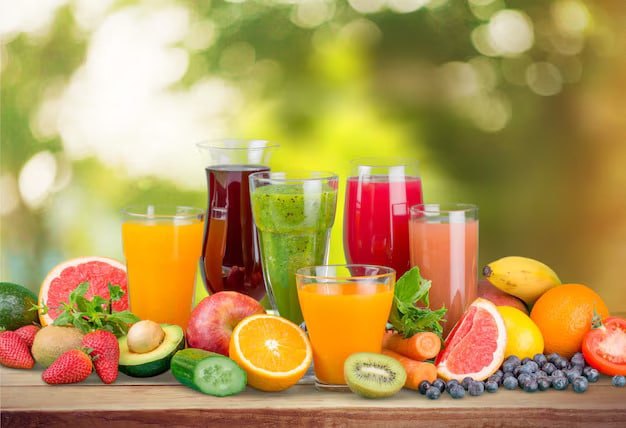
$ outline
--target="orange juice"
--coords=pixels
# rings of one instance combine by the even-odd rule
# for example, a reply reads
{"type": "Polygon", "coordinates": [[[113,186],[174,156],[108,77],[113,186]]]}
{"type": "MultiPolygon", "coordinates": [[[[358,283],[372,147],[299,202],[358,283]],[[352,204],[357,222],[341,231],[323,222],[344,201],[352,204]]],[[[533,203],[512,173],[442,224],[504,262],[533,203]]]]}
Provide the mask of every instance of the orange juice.
{"type": "Polygon", "coordinates": [[[393,297],[393,282],[385,284],[373,282],[360,281],[345,283],[314,283],[298,287],[298,296],[312,345],[315,375],[320,382],[333,385],[345,384],[343,368],[346,358],[354,352],[381,352],[381,344],[393,297]]]}
{"type": "Polygon", "coordinates": [[[124,222],[122,226],[123,248],[127,264],[130,304],[131,311],[142,319],[148,319],[156,322],[175,324],[185,329],[192,309],[195,280],[202,247],[203,223],[201,218],[178,223],[174,220],[156,220],[151,221],[131,220],[124,222]]]}

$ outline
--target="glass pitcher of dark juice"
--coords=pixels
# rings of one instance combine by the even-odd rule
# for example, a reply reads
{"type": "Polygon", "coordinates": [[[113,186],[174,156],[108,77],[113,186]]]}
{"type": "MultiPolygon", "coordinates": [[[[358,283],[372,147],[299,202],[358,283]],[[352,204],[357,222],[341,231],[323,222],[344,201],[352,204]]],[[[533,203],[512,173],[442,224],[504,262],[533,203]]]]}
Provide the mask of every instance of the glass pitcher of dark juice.
{"type": "Polygon", "coordinates": [[[265,140],[238,140],[232,139],[201,142],[196,145],[208,158],[206,173],[208,191],[207,210],[203,240],[203,249],[200,262],[202,279],[208,292],[213,293],[226,290],[236,291],[260,300],[264,297],[266,291],[261,266],[260,252],[256,227],[252,217],[248,176],[254,172],[270,170],[268,163],[271,152],[279,145],[265,140]]]}

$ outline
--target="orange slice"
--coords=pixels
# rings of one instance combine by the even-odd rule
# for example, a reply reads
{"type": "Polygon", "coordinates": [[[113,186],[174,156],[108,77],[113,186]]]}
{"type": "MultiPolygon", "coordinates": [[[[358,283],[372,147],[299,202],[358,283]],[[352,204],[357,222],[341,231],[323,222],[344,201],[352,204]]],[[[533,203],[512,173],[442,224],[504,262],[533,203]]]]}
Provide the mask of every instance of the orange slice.
{"type": "Polygon", "coordinates": [[[507,333],[504,321],[496,306],[491,302],[482,298],[478,298],[473,302],[454,327],[445,340],[444,349],[437,357],[435,363],[437,367],[439,377],[445,380],[455,379],[461,381],[466,377],[470,377],[476,380],[484,380],[497,371],[503,361],[507,342],[507,333]]]}
{"type": "Polygon", "coordinates": [[[245,318],[236,325],[231,337],[229,349],[229,356],[239,364],[247,373],[248,385],[263,391],[282,391],[296,384],[303,376],[309,368],[312,358],[312,349],[306,333],[297,325],[286,319],[278,316],[266,314],[257,314],[245,318]]]}

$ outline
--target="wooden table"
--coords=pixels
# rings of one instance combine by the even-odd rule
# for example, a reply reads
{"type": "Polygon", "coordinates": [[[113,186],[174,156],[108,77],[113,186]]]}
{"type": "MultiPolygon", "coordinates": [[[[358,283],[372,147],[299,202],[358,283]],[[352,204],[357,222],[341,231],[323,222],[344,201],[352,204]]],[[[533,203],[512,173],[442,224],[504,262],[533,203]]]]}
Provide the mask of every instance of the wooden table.
{"type": "Polygon", "coordinates": [[[124,428],[165,426],[176,427],[190,426],[263,427],[297,427],[304,426],[327,427],[364,426],[369,428],[412,426],[445,427],[510,426],[528,427],[547,426],[552,428],[584,426],[597,427],[626,427],[626,388],[612,387],[609,377],[602,377],[598,383],[590,384],[588,392],[576,394],[571,388],[566,391],[551,390],[533,393],[500,389],[497,393],[454,400],[446,393],[438,400],[433,401],[413,391],[403,390],[394,397],[378,400],[367,400],[350,393],[319,392],[310,384],[300,384],[280,393],[264,393],[250,388],[237,396],[218,398],[202,394],[179,384],[169,372],[151,379],[135,379],[122,374],[114,384],[105,385],[94,375],[81,384],[49,386],[41,380],[41,369],[19,370],[0,367],[0,407],[2,428],[51,427],[55,426],[124,428]]]}

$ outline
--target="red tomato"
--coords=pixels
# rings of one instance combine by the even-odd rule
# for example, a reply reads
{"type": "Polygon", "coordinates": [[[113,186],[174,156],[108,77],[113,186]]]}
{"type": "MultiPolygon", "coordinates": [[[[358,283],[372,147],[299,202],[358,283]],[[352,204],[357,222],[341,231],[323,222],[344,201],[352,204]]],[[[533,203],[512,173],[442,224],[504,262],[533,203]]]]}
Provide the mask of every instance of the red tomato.
{"type": "Polygon", "coordinates": [[[587,333],[583,340],[582,348],[585,359],[587,363],[605,375],[626,375],[626,319],[615,317],[607,317],[599,328],[594,328],[587,333]]]}

